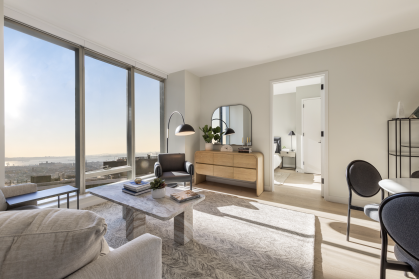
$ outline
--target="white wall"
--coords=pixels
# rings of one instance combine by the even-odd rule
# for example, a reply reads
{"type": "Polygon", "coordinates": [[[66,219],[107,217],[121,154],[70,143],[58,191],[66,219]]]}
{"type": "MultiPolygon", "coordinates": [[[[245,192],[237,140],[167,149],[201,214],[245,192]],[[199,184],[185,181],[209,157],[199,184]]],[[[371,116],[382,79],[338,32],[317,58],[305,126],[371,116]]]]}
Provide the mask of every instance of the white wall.
{"type": "Polygon", "coordinates": [[[167,125],[169,118],[173,111],[179,111],[185,117],[185,123],[190,125],[194,128],[196,133],[194,135],[186,136],[176,136],[175,131],[178,126],[182,124],[182,117],[177,113],[172,116],[170,124],[169,139],[169,153],[185,153],[187,161],[193,162],[193,159],[195,151],[199,150],[199,143],[200,135],[198,126],[199,126],[200,94],[200,78],[187,71],[180,71],[169,75],[166,81],[165,104],[165,125],[167,125]]]}
{"type": "MultiPolygon", "coordinates": [[[[279,94],[273,96],[273,135],[281,137],[281,148],[285,146],[291,150],[291,136],[288,135],[290,131],[296,131],[296,124],[295,120],[296,116],[296,93],[290,93],[286,94],[279,94]]],[[[294,158],[283,157],[283,167],[294,167],[294,158]]],[[[293,140],[292,145],[295,150],[296,148],[296,137],[293,135],[292,140],[293,140]]]]}
{"type": "MultiPolygon", "coordinates": [[[[3,158],[3,162],[0,166],[0,187],[4,185],[5,181],[5,166],[4,162],[5,154],[5,125],[4,127],[5,119],[5,115],[4,100],[5,102],[4,93],[4,87],[5,89],[4,82],[4,36],[3,32],[4,28],[1,28],[0,35],[0,123],[3,123],[0,130],[0,158],[3,158]]],[[[0,22],[1,26],[4,26],[4,1],[0,0],[0,18],[1,16],[0,22]]]]}
{"type": "MultiPolygon", "coordinates": [[[[264,153],[265,177],[265,190],[271,190],[271,183],[268,170],[271,166],[269,155],[272,140],[269,135],[270,117],[269,109],[270,95],[270,81],[278,79],[325,71],[329,71],[329,117],[328,121],[329,131],[329,189],[325,196],[326,200],[347,203],[348,191],[344,175],[347,164],[354,159],[364,159],[375,165],[383,177],[387,177],[387,120],[395,116],[398,101],[403,101],[407,113],[413,111],[419,104],[419,29],[344,46],[233,71],[201,78],[201,125],[206,123],[202,119],[208,119],[218,106],[242,103],[250,108],[253,118],[253,149],[264,153]]],[[[353,203],[364,204],[372,201],[356,197],[353,203]]],[[[418,164],[412,169],[419,169],[418,164]]]]}
{"type": "Polygon", "coordinates": [[[302,163],[303,161],[302,152],[300,152],[302,149],[301,145],[302,143],[301,136],[302,138],[302,100],[304,99],[317,97],[321,97],[321,84],[316,84],[314,85],[310,85],[298,87],[296,89],[296,99],[295,103],[296,119],[296,128],[297,150],[298,150],[297,155],[298,159],[297,160],[297,168],[302,170],[302,163]]]}
{"type": "Polygon", "coordinates": [[[194,128],[196,133],[194,135],[186,136],[185,139],[185,148],[186,160],[194,163],[194,155],[195,151],[199,150],[199,140],[202,139],[200,135],[199,124],[200,102],[200,78],[196,76],[189,72],[185,71],[185,122],[190,125],[194,128]]]}

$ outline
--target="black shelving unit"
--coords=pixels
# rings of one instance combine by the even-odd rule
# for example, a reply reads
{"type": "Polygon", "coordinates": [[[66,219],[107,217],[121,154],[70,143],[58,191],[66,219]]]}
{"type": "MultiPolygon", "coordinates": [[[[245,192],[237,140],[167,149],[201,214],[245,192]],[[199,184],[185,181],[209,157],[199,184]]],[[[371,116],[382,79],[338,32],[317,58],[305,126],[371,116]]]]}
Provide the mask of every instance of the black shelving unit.
{"type": "Polygon", "coordinates": [[[394,118],[388,121],[387,125],[388,145],[388,177],[390,177],[390,158],[392,155],[395,159],[395,178],[400,178],[402,171],[402,158],[405,157],[409,158],[409,178],[412,173],[412,167],[411,169],[412,162],[412,158],[419,157],[419,146],[418,139],[415,139],[415,145],[412,146],[412,121],[419,121],[419,119],[411,118],[394,118]],[[390,152],[390,123],[394,121],[394,126],[395,150],[390,152]],[[408,124],[408,141],[403,143],[402,136],[402,124],[408,124]],[[414,152],[411,152],[413,148],[414,152]]]}

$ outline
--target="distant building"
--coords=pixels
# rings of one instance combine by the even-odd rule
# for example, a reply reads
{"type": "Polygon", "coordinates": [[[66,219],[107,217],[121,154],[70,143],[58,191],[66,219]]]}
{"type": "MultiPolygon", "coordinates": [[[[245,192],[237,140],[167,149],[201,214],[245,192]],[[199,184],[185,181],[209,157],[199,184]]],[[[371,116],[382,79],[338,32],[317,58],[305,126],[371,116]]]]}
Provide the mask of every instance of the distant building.
{"type": "MultiPolygon", "coordinates": [[[[146,157],[137,157],[135,158],[136,164],[136,175],[148,174],[154,172],[154,163],[157,162],[157,158],[158,157],[149,155],[146,157]]],[[[122,166],[126,166],[127,162],[126,158],[118,158],[117,160],[113,161],[104,161],[103,164],[104,167],[107,166],[110,168],[122,166]]],[[[122,176],[127,175],[126,171],[125,173],[121,173],[122,176]]]]}
{"type": "Polygon", "coordinates": [[[51,175],[38,175],[34,176],[31,176],[31,183],[36,183],[51,182],[51,175]]]}

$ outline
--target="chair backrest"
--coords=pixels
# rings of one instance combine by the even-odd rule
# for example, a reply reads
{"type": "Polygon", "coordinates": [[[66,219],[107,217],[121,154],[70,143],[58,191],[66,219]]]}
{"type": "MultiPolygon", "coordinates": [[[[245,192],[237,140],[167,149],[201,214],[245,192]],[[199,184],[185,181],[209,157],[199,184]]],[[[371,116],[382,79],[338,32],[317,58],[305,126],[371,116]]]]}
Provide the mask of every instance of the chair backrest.
{"type": "Polygon", "coordinates": [[[183,153],[162,153],[158,155],[158,159],[161,166],[163,172],[178,171],[185,171],[185,166],[184,168],[185,160],[185,154],[183,153]]]}
{"type": "Polygon", "coordinates": [[[419,261],[419,240],[418,236],[419,226],[419,218],[417,213],[419,212],[419,192],[406,192],[393,195],[385,199],[381,204],[379,210],[379,217],[381,221],[381,228],[383,233],[387,233],[400,247],[416,260],[419,261]]]}
{"type": "Polygon", "coordinates": [[[382,180],[381,176],[377,169],[374,166],[367,162],[362,160],[355,160],[350,163],[347,167],[346,172],[346,176],[347,182],[349,189],[353,191],[360,196],[365,197],[371,197],[377,194],[380,190],[379,181],[382,180]]]}
{"type": "Polygon", "coordinates": [[[416,171],[411,174],[411,178],[419,178],[419,171],[416,171]]]}

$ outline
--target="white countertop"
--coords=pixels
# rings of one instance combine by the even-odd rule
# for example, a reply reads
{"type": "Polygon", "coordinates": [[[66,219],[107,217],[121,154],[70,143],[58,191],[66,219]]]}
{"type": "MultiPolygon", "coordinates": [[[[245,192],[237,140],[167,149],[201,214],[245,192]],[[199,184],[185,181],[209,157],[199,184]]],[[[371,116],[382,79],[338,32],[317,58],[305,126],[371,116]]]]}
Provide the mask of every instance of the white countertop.
{"type": "Polygon", "coordinates": [[[419,179],[417,178],[392,178],[388,179],[380,180],[379,184],[381,188],[392,194],[404,192],[419,192],[419,179]]]}

